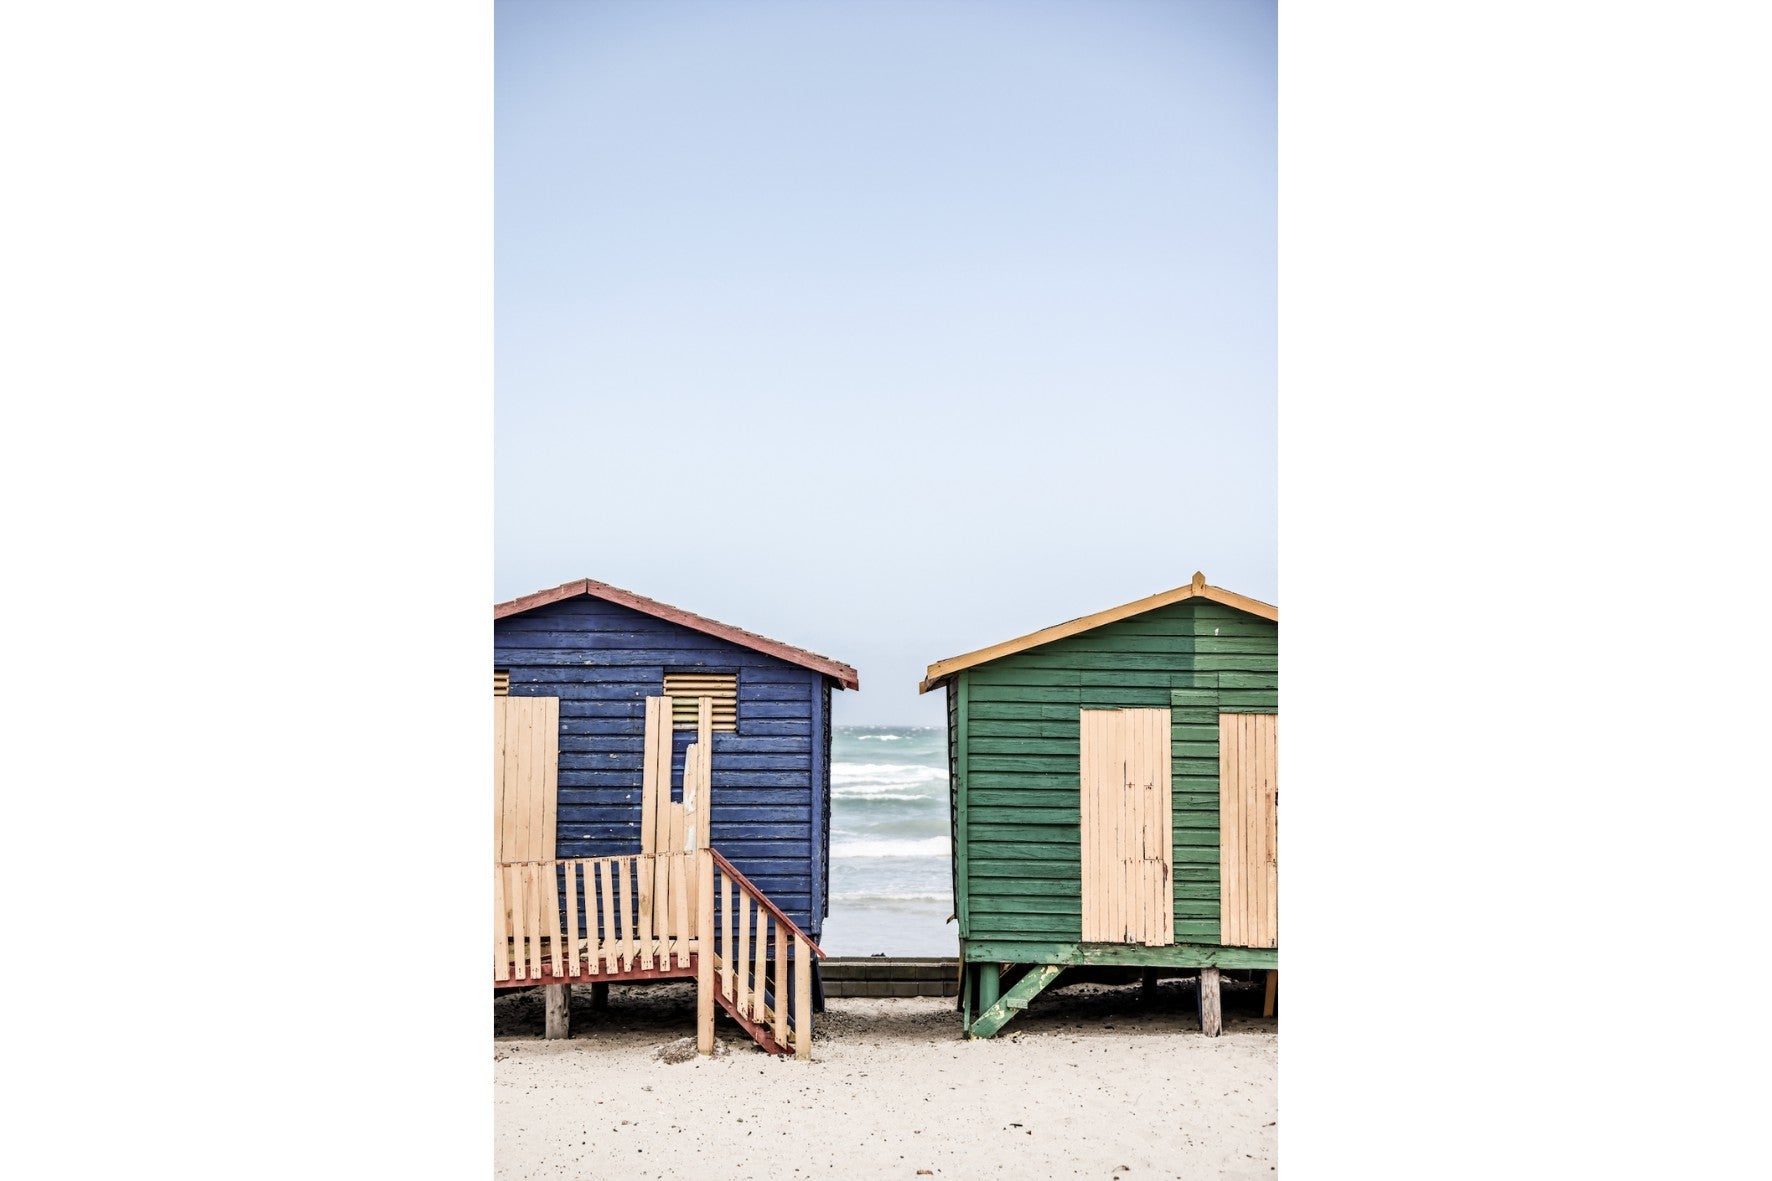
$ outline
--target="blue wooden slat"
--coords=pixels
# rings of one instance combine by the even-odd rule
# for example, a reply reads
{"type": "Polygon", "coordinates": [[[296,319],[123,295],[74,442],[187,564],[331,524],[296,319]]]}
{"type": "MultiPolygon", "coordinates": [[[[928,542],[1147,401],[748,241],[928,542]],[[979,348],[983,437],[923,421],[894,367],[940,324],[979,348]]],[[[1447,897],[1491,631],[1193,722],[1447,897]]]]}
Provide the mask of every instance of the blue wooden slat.
{"type": "MultiPolygon", "coordinates": [[[[795,771],[757,771],[729,772],[724,777],[713,779],[713,789],[717,808],[722,795],[742,789],[760,790],[769,789],[792,793],[790,798],[801,806],[808,806],[810,794],[806,771],[802,769],[795,771]]],[[[561,791],[578,788],[625,788],[638,793],[633,771],[590,771],[562,766],[557,780],[561,791]]]]}

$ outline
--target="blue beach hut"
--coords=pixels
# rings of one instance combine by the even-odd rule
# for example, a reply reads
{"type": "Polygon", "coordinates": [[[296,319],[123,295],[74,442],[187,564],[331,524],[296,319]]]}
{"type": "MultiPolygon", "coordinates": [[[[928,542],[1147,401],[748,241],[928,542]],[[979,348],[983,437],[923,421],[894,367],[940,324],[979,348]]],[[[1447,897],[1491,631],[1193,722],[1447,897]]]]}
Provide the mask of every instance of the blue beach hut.
{"type": "MultiPolygon", "coordinates": [[[[794,925],[817,941],[828,909],[832,690],[859,688],[855,669],[829,658],[590,579],[581,579],[494,606],[494,695],[555,700],[542,712],[533,756],[553,769],[546,800],[521,803],[536,809],[533,827],[522,817],[526,846],[497,851],[494,860],[603,858],[633,855],[641,850],[647,699],[669,697],[670,783],[671,801],[683,802],[686,751],[696,740],[701,698],[711,701],[711,753],[703,767],[711,782],[705,841],[794,925]]],[[[506,822],[499,839],[516,829],[506,822]]]]}

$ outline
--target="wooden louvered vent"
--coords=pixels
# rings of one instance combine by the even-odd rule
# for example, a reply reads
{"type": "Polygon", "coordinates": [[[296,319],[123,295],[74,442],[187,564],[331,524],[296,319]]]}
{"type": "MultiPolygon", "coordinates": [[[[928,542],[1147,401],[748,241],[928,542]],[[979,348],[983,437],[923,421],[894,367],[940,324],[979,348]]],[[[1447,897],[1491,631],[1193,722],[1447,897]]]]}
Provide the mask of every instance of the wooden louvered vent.
{"type": "Polygon", "coordinates": [[[508,670],[494,670],[494,696],[508,696],[510,675],[508,670]]]}
{"type": "Polygon", "coordinates": [[[712,697],[712,730],[736,732],[737,694],[737,674],[667,673],[664,678],[664,694],[672,699],[672,720],[674,730],[695,730],[697,726],[697,698],[703,696],[712,697]]]}

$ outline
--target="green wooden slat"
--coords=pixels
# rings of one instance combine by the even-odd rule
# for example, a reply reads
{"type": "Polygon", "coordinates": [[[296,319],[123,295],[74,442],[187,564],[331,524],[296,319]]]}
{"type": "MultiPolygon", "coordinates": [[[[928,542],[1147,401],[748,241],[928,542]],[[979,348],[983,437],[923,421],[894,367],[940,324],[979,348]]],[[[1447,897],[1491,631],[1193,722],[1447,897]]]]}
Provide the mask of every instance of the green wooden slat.
{"type": "MultiPolygon", "coordinates": [[[[1050,653],[1014,657],[1014,667],[995,670],[995,684],[1025,684],[1035,673],[1064,672],[1074,679],[1082,672],[1109,670],[1159,672],[1184,678],[1218,670],[1212,667],[1203,668],[1197,663],[1210,655],[1191,652],[1180,654],[1168,651],[1153,650],[1069,655],[1050,653]]],[[[1259,666],[1235,662],[1261,660],[1258,654],[1229,654],[1234,670],[1259,666]]],[[[1077,684],[1078,680],[1072,679],[1061,684],[1077,684]]],[[[1168,681],[1159,682],[1169,688],[1168,681]]]]}
{"type": "Polygon", "coordinates": [[[1075,847],[1080,840],[1080,823],[1074,819],[1069,824],[1051,825],[983,824],[974,819],[971,828],[974,845],[982,846],[1004,842],[1031,842],[1044,843],[1067,842],[1075,847]]]}
{"type": "Polygon", "coordinates": [[[1049,861],[1043,858],[1012,857],[1008,858],[993,855],[993,850],[979,850],[973,852],[969,867],[972,877],[1052,879],[1075,880],[1080,870],[1080,861],[1049,861]]]}
{"type": "Polygon", "coordinates": [[[1277,675],[1277,656],[1273,653],[1229,653],[1223,654],[1202,652],[1196,655],[1193,664],[1196,671],[1216,671],[1220,673],[1219,684],[1220,688],[1226,687],[1226,677],[1231,674],[1242,673],[1272,677],[1277,675]]]}
{"type": "MultiPolygon", "coordinates": [[[[1069,736],[1048,735],[1044,736],[983,736],[974,731],[969,747],[973,756],[992,756],[1015,755],[1076,761],[1079,736],[1074,726],[1069,736]]],[[[1172,734],[1171,749],[1174,758],[1217,758],[1217,739],[1215,734],[1209,741],[1176,741],[1172,734]]],[[[1015,770],[1024,769],[1053,770],[1048,764],[1034,764],[1029,767],[1004,767],[995,769],[1015,770]]]]}
{"type": "Polygon", "coordinates": [[[988,665],[967,671],[976,687],[1079,687],[1082,683],[1080,671],[1069,667],[1046,668],[1018,665],[1011,667],[995,667],[988,665]]]}
{"type": "Polygon", "coordinates": [[[1056,751],[1050,754],[1034,755],[990,755],[971,753],[968,761],[971,768],[981,771],[1033,771],[1051,774],[1067,774],[1075,777],[1079,775],[1079,755],[1073,750],[1069,754],[1056,751]]]}
{"type": "Polygon", "coordinates": [[[974,894],[972,914],[977,922],[987,923],[986,915],[1058,915],[1081,916],[1081,896],[1022,896],[974,894]]]}
{"type": "Polygon", "coordinates": [[[973,739],[1011,737],[1065,739],[1076,741],[1079,736],[1079,727],[1075,718],[1065,720],[987,719],[973,719],[971,730],[973,739]]]}
{"type": "Polygon", "coordinates": [[[1056,939],[1077,939],[1081,935],[1080,917],[1072,916],[1028,914],[1015,915],[998,913],[992,914],[977,912],[972,914],[973,938],[983,939],[1009,937],[1047,938],[1056,939]]]}
{"type": "Polygon", "coordinates": [[[1080,690],[1082,706],[1105,708],[1168,708],[1170,690],[1154,688],[1144,689],[1133,687],[1107,689],[1106,688],[1085,688],[1080,690]]]}
{"type": "Polygon", "coordinates": [[[1023,860],[1049,862],[1060,862],[1070,865],[1074,873],[1080,870],[1080,851],[1077,841],[1072,841],[1067,845],[1025,842],[993,841],[973,841],[973,853],[978,856],[1006,860],[1023,860]]]}
{"type": "MultiPolygon", "coordinates": [[[[1031,879],[975,877],[971,883],[974,902],[987,897],[999,897],[1012,899],[1039,896],[1080,898],[1080,882],[1063,879],[1031,879]]],[[[1181,883],[1178,888],[1199,888],[1193,884],[1181,883]]]]}
{"type": "Polygon", "coordinates": [[[1074,705],[1080,702],[1081,688],[1056,688],[1052,687],[1032,688],[1014,685],[990,684],[979,684],[972,689],[975,699],[982,704],[1013,702],[1019,705],[1038,704],[1067,704],[1074,705]]]}
{"type": "Polygon", "coordinates": [[[994,939],[967,941],[962,950],[967,962],[988,962],[1063,965],[1106,965],[1172,967],[1214,966],[1236,969],[1270,969],[1279,967],[1277,949],[1231,948],[1199,943],[1179,943],[1164,947],[1147,947],[1140,945],[1083,944],[1075,941],[994,939]]]}
{"type": "Polygon", "coordinates": [[[989,806],[1012,808],[1026,807],[1035,808],[1069,807],[1074,811],[1079,806],[1077,785],[1063,786],[1047,786],[1043,785],[1021,790],[1005,788],[974,788],[972,793],[974,806],[984,807],[989,806]]]}
{"type": "Polygon", "coordinates": [[[1073,828],[1080,827],[1080,806],[1052,808],[1025,806],[1004,807],[998,806],[987,807],[975,804],[971,812],[973,824],[1029,824],[1068,825],[1073,828]]]}
{"type": "Polygon", "coordinates": [[[1068,722],[1072,726],[1077,725],[1077,710],[1073,705],[1030,702],[1017,700],[990,702],[973,700],[971,704],[971,717],[976,718],[1011,720],[1042,720],[1068,722]]]}
{"type": "Polygon", "coordinates": [[[972,789],[1037,790],[1044,788],[1065,791],[1074,795],[1078,793],[1080,780],[1076,773],[1024,771],[1014,772],[980,772],[975,768],[968,777],[968,784],[972,789]]]}

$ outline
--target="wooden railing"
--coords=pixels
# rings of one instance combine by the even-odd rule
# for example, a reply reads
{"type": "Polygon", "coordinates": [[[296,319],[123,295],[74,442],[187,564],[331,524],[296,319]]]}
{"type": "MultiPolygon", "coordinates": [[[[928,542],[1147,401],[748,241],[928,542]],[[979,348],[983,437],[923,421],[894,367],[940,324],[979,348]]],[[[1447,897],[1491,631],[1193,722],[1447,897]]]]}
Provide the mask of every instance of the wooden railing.
{"type": "Polygon", "coordinates": [[[686,975],[692,967],[696,948],[696,851],[620,857],[499,863],[494,866],[495,927],[494,936],[494,981],[515,983],[644,973],[686,975]]]}
{"type": "Polygon", "coordinates": [[[579,980],[696,975],[698,983],[698,1042],[704,1054],[712,1051],[714,1006],[718,1002],[768,1050],[809,1059],[812,1036],[812,964],[825,954],[785,913],[714,849],[590,859],[509,862],[495,865],[494,977],[497,984],[559,984],[579,980]]]}
{"type": "MultiPolygon", "coordinates": [[[[714,952],[697,964],[701,994],[709,1000],[716,999],[768,1049],[809,1059],[812,1037],[812,964],[825,954],[795,923],[715,850],[706,850],[708,856],[701,866],[701,929],[712,933],[707,941],[714,952]]],[[[704,1052],[712,1052],[712,1009],[704,1002],[705,1018],[700,1038],[704,1052]]]]}

